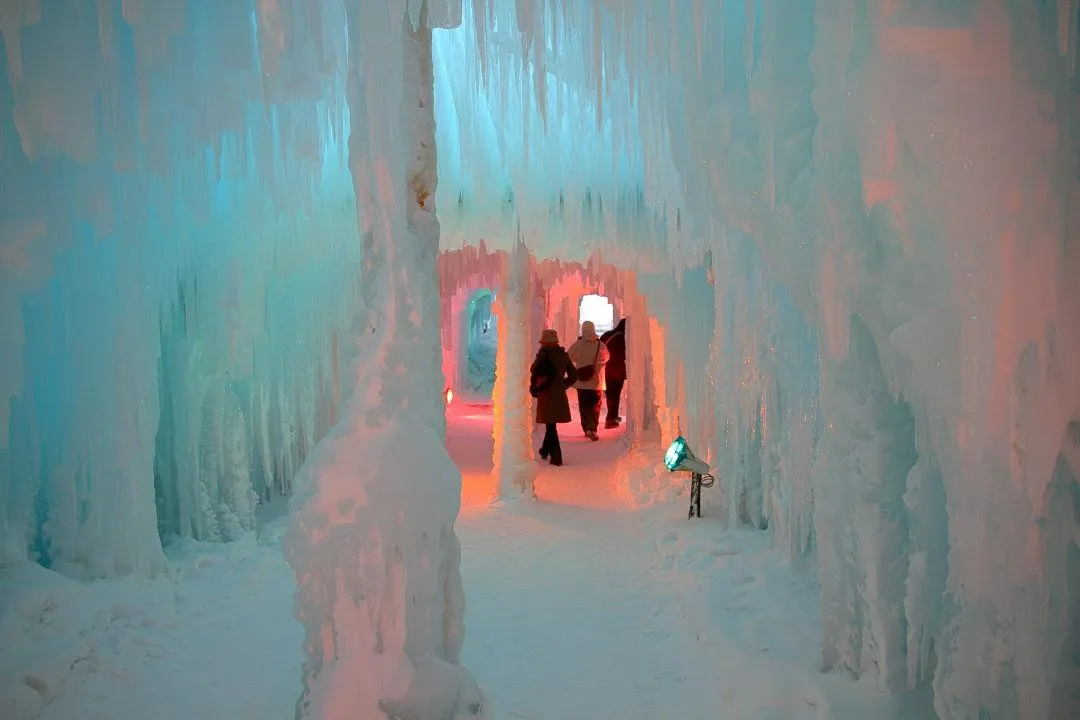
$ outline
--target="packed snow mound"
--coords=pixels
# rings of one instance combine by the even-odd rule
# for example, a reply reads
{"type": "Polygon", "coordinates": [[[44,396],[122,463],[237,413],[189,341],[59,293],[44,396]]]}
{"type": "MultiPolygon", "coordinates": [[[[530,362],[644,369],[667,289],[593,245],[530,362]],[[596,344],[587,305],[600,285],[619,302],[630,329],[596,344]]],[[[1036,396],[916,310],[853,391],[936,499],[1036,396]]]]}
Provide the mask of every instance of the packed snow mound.
{"type": "Polygon", "coordinates": [[[31,562],[0,570],[0,718],[110,720],[117,717],[274,717],[293,705],[300,688],[302,630],[290,615],[295,585],[274,536],[280,520],[261,527],[270,533],[227,544],[187,541],[168,548],[168,571],[153,579],[133,577],[80,582],[31,562]],[[193,697],[191,686],[203,689],[193,697]]]}
{"type": "Polygon", "coordinates": [[[286,553],[298,580],[297,615],[306,628],[310,658],[305,673],[305,697],[300,701],[306,717],[336,717],[342,712],[354,717],[383,720],[383,702],[405,713],[434,708],[438,711],[417,718],[476,717],[484,705],[467,670],[456,665],[463,639],[464,597],[459,568],[460,546],[453,526],[460,506],[461,477],[437,431],[424,423],[403,420],[372,428],[358,412],[335,427],[297,475],[293,525],[286,539],[286,553]]]}
{"type": "Polygon", "coordinates": [[[35,564],[24,563],[0,570],[0,715],[9,720],[30,720],[38,716],[42,708],[61,692],[73,675],[85,673],[94,653],[92,643],[82,635],[93,627],[99,610],[80,590],[81,584],[35,564]]]}
{"type": "Polygon", "coordinates": [[[459,665],[450,664],[438,657],[429,655],[412,662],[409,689],[404,698],[380,700],[380,706],[389,720],[467,720],[471,719],[488,720],[489,715],[483,695],[468,671],[459,665]]]}

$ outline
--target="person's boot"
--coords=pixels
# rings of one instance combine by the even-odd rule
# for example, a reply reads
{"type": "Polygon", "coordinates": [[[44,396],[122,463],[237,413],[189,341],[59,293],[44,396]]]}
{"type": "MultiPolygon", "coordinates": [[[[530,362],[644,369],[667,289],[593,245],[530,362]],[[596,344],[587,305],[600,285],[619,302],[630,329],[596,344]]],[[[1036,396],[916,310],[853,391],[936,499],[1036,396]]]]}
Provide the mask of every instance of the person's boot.
{"type": "Polygon", "coordinates": [[[547,459],[549,455],[549,451],[547,445],[542,445],[539,449],[538,454],[541,459],[547,459]]]}
{"type": "Polygon", "coordinates": [[[561,449],[559,449],[551,452],[549,460],[550,464],[554,466],[563,466],[563,461],[561,449]]]}
{"type": "Polygon", "coordinates": [[[617,429],[621,425],[617,421],[608,419],[605,423],[605,429],[617,429]]]}

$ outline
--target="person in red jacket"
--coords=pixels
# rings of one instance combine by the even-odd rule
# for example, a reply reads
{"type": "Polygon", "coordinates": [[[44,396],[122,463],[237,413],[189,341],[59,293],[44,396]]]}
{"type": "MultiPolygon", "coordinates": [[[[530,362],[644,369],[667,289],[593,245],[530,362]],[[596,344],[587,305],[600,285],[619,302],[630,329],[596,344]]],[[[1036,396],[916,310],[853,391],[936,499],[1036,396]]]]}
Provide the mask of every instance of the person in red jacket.
{"type": "Polygon", "coordinates": [[[607,348],[609,357],[605,370],[606,382],[605,392],[607,408],[605,423],[605,429],[617,428],[622,420],[619,413],[622,392],[626,378],[626,351],[625,338],[626,318],[622,318],[616,326],[602,335],[601,340],[607,348]]]}

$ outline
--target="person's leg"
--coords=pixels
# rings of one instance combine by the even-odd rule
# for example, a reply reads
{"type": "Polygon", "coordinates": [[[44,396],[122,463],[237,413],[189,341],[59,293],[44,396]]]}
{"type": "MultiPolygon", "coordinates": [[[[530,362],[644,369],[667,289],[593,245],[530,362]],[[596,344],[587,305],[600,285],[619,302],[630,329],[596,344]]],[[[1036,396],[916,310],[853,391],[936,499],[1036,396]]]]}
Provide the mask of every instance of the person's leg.
{"type": "Polygon", "coordinates": [[[549,445],[550,459],[551,464],[557,466],[561,466],[563,462],[561,447],[556,424],[552,423],[547,425],[551,438],[549,445]]]}
{"type": "Polygon", "coordinates": [[[624,380],[609,380],[608,385],[605,392],[607,405],[606,422],[608,428],[617,426],[620,420],[619,416],[619,412],[624,380]]]}
{"type": "Polygon", "coordinates": [[[588,405],[588,420],[583,422],[587,433],[595,434],[598,428],[600,411],[600,392],[598,389],[588,391],[587,401],[588,405]]]}
{"type": "Polygon", "coordinates": [[[560,450],[559,440],[556,423],[548,423],[546,434],[548,451],[549,455],[553,455],[560,450]]]}
{"type": "Polygon", "coordinates": [[[587,434],[589,431],[588,418],[590,403],[589,393],[592,391],[581,389],[576,390],[578,400],[580,424],[583,432],[587,434]]]}
{"type": "Polygon", "coordinates": [[[547,459],[550,453],[551,447],[550,439],[551,435],[551,424],[545,424],[545,433],[538,454],[543,459],[547,459]]]}

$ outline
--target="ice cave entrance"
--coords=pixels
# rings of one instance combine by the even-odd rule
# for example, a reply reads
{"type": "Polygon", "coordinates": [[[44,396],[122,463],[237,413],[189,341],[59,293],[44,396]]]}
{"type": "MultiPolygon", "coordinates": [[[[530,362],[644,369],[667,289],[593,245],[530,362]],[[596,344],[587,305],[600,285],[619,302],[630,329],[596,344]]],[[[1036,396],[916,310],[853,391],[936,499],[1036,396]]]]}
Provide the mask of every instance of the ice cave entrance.
{"type": "Polygon", "coordinates": [[[465,355],[462,359],[465,370],[462,380],[461,395],[467,399],[477,401],[491,401],[496,377],[496,359],[498,334],[496,317],[492,310],[495,297],[494,290],[482,289],[473,293],[466,307],[466,314],[464,326],[466,336],[461,346],[465,355]]]}
{"type": "Polygon", "coordinates": [[[579,307],[579,326],[586,321],[592,321],[598,333],[602,334],[614,327],[614,308],[607,297],[596,294],[591,294],[583,297],[579,307]]]}

